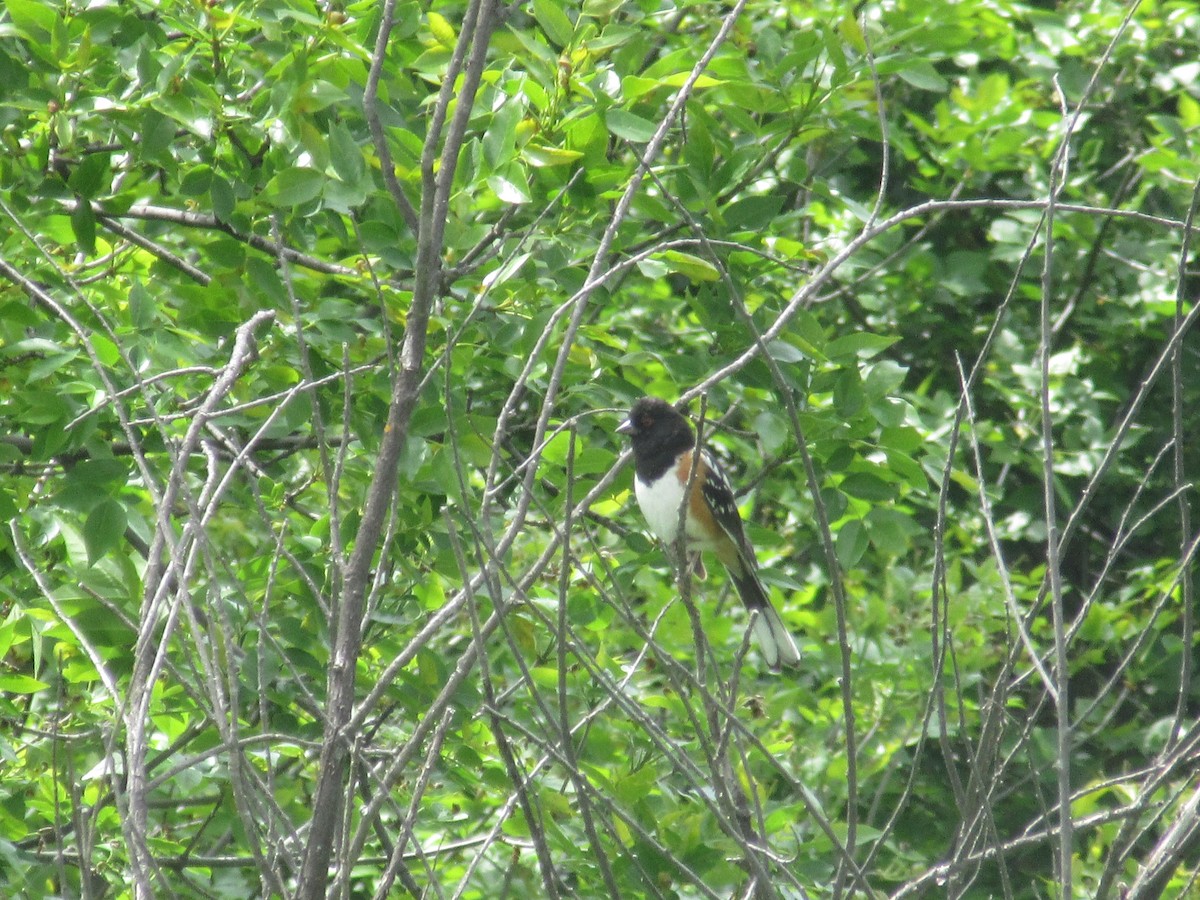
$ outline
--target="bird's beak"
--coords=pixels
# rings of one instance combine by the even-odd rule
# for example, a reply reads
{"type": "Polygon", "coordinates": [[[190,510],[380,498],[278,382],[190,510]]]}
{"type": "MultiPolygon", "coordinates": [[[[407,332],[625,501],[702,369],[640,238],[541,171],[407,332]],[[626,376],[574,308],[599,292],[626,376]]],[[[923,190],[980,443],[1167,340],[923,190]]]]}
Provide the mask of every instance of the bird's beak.
{"type": "Polygon", "coordinates": [[[636,424],[630,419],[626,419],[615,429],[616,433],[624,435],[631,435],[637,432],[636,424]]]}

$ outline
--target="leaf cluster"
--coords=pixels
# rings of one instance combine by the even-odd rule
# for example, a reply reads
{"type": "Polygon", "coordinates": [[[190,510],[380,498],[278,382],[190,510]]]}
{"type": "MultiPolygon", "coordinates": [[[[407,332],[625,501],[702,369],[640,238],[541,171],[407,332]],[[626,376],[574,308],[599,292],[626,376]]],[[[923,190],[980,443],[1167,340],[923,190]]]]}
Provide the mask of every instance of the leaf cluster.
{"type": "Polygon", "coordinates": [[[55,2],[5,0],[0,23],[0,520],[0,883],[6,896],[512,896],[1006,896],[1182,896],[1196,876],[1194,551],[1195,241],[1200,13],[1192,3],[867,4],[588,2],[55,2]],[[734,479],[767,586],[805,647],[800,675],[764,675],[723,574],[681,584],[640,526],[614,425],[641,394],[686,400],[734,479]],[[348,659],[339,613],[356,596],[355,559],[367,560],[360,641],[348,659]],[[313,879],[313,821],[335,819],[332,864],[313,879]],[[339,816],[315,801],[329,783],[344,805],[339,816]],[[386,503],[382,528],[369,529],[371,496],[386,503]]]}

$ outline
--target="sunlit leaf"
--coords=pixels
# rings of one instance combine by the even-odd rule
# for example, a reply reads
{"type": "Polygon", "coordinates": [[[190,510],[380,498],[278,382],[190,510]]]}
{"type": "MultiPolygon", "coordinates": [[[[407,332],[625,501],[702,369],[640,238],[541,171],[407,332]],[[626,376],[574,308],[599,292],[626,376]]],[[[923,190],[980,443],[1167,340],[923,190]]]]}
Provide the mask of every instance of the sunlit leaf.
{"type": "Polygon", "coordinates": [[[569,165],[584,157],[580,151],[557,148],[531,143],[522,148],[522,157],[534,167],[543,167],[569,165]]]}
{"type": "Polygon", "coordinates": [[[487,178],[487,184],[501,200],[507,203],[522,204],[530,202],[531,198],[526,187],[515,182],[509,177],[495,175],[487,178]]]}
{"type": "Polygon", "coordinates": [[[435,11],[431,11],[426,14],[426,19],[433,37],[446,49],[453,49],[457,42],[457,34],[454,28],[445,17],[435,11]]]}
{"type": "Polygon", "coordinates": [[[37,0],[5,0],[4,5],[15,26],[22,35],[31,40],[39,43],[46,42],[54,32],[59,19],[58,14],[51,5],[37,0]]]}
{"type": "Polygon", "coordinates": [[[568,46],[571,42],[574,34],[574,27],[564,11],[562,5],[556,0],[533,0],[532,6],[535,18],[551,41],[561,48],[568,46]]]}
{"type": "Polygon", "coordinates": [[[0,692],[5,692],[19,694],[31,694],[48,689],[48,685],[36,679],[26,675],[0,672],[0,692]]]}
{"type": "Polygon", "coordinates": [[[697,282],[716,281],[720,279],[720,272],[711,262],[695,255],[679,251],[669,250],[661,254],[661,258],[667,265],[670,271],[678,272],[697,282]]]}
{"type": "Polygon", "coordinates": [[[850,356],[872,357],[895,343],[897,339],[894,335],[883,335],[864,332],[855,332],[832,340],[825,346],[825,353],[831,359],[837,359],[850,356]]]}
{"type": "Polygon", "coordinates": [[[616,136],[635,143],[645,143],[652,138],[657,129],[655,124],[639,116],[620,109],[610,109],[605,116],[605,121],[609,131],[616,136]]]}

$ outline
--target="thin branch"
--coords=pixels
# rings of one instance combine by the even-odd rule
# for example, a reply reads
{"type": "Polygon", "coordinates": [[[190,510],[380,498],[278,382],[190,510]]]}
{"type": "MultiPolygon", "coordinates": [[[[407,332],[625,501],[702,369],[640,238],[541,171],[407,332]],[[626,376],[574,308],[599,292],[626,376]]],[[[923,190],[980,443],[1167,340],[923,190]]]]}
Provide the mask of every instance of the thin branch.
{"type": "MultiPolygon", "coordinates": [[[[356,666],[362,640],[366,595],[372,563],[395,492],[396,474],[419,393],[429,321],[440,284],[441,248],[450,189],[467,121],[481,77],[496,13],[495,0],[472,0],[431,119],[422,160],[423,184],[413,296],[407,319],[384,432],[375,469],[345,575],[345,589],[336,617],[328,676],[327,720],[312,822],[298,893],[303,900],[320,900],[324,897],[336,830],[344,798],[341,786],[347,758],[346,728],[353,714],[356,666]],[[452,100],[456,102],[455,114],[445,135],[442,126],[452,100]],[[441,145],[441,164],[435,175],[434,160],[441,145]],[[456,97],[455,86],[460,69],[464,76],[456,97]]],[[[380,27],[389,33],[393,23],[388,16],[380,27]]],[[[381,38],[376,52],[386,51],[387,38],[381,38]]]]}
{"type": "MultiPolygon", "coordinates": [[[[313,271],[358,279],[362,276],[354,268],[338,265],[307,254],[252,233],[244,233],[222,221],[214,215],[149,204],[134,204],[127,209],[119,212],[93,207],[96,215],[114,222],[126,218],[169,223],[186,227],[221,232],[273,258],[285,257],[294,264],[313,271]]],[[[67,212],[73,212],[79,203],[87,201],[64,199],[60,201],[67,212]]]]}

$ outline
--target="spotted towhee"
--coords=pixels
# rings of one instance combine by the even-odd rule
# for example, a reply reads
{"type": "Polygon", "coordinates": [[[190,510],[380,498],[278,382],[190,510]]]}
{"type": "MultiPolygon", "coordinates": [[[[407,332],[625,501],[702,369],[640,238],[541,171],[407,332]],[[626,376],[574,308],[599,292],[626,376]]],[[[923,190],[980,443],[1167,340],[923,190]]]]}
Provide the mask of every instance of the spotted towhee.
{"type": "Polygon", "coordinates": [[[759,578],[755,553],[746,535],[733,492],[713,457],[705,449],[693,467],[695,432],[685,417],[662,399],[649,397],[638,400],[616,432],[630,435],[635,464],[635,496],[652,532],[670,548],[677,537],[685,491],[691,485],[687,506],[685,530],[688,549],[712,551],[724,565],[742,601],[752,615],[753,631],[768,666],[775,672],[783,665],[797,665],[801,657],[795,641],[771,602],[759,578]]]}

